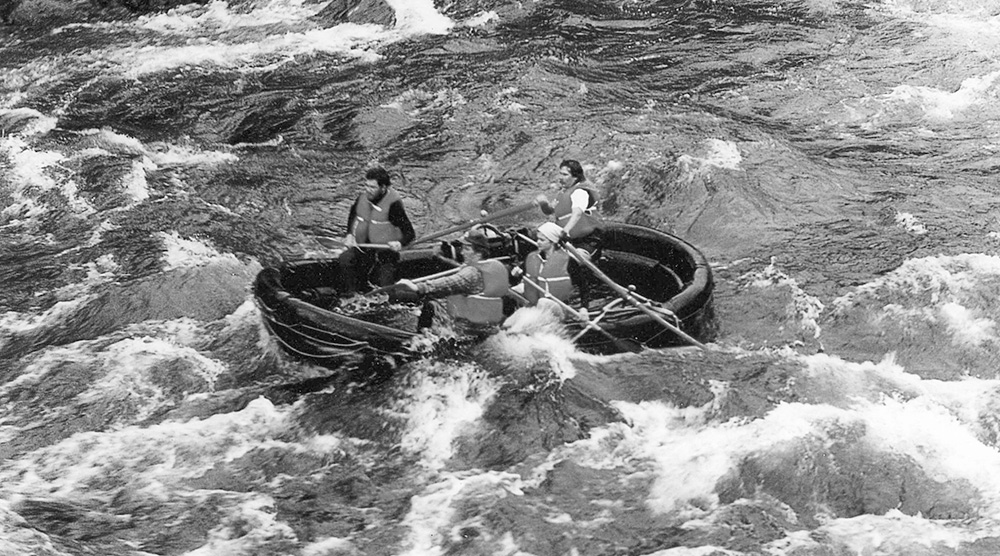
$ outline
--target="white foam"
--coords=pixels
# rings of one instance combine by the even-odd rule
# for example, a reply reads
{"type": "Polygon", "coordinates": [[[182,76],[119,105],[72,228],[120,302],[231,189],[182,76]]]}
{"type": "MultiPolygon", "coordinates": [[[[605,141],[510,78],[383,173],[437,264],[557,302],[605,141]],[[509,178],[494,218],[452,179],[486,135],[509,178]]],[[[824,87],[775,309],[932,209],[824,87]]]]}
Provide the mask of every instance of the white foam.
{"type": "Polygon", "coordinates": [[[146,177],[147,170],[155,170],[155,165],[151,164],[147,159],[142,160],[132,160],[131,172],[123,178],[124,192],[131,200],[133,204],[143,201],[149,197],[149,189],[146,177]]]}
{"type": "Polygon", "coordinates": [[[432,0],[385,0],[396,11],[396,28],[409,34],[445,34],[455,25],[452,20],[438,11],[432,0]]]}
{"type": "Polygon", "coordinates": [[[55,151],[37,151],[31,148],[25,140],[19,136],[0,136],[0,154],[5,154],[11,163],[10,174],[13,178],[14,188],[10,193],[12,200],[0,213],[0,215],[11,218],[15,224],[34,219],[45,214],[48,210],[46,205],[37,201],[36,194],[32,190],[36,188],[42,191],[58,190],[77,216],[86,216],[96,211],[88,202],[79,197],[76,183],[70,179],[61,179],[57,181],[52,175],[54,169],[61,169],[60,163],[67,157],[55,151]]]}
{"type": "Polygon", "coordinates": [[[148,156],[158,167],[177,166],[214,166],[222,164],[234,163],[239,161],[239,157],[233,153],[220,151],[202,150],[186,145],[178,145],[166,144],[148,151],[148,156]]]}
{"type": "Polygon", "coordinates": [[[1000,276],[1000,257],[983,254],[962,254],[951,256],[936,256],[907,260],[895,270],[864,285],[834,301],[835,306],[849,304],[859,297],[878,295],[880,290],[913,294],[929,295],[932,302],[939,303],[944,298],[953,299],[955,295],[973,290],[979,286],[981,280],[994,278],[1000,276]]]}
{"type": "Polygon", "coordinates": [[[158,382],[168,377],[146,377],[146,370],[162,368],[159,363],[171,361],[183,361],[191,363],[185,371],[204,379],[206,391],[214,390],[216,379],[228,370],[224,364],[206,357],[190,347],[174,343],[160,338],[140,337],[125,339],[109,346],[101,351],[100,356],[105,373],[91,384],[86,391],[79,396],[80,401],[85,402],[103,399],[109,396],[117,398],[122,394],[142,400],[137,403],[143,414],[134,419],[141,422],[146,414],[151,414],[167,401],[158,382]]]}
{"type": "Polygon", "coordinates": [[[736,170],[740,169],[741,155],[738,147],[735,143],[718,139],[709,139],[704,142],[706,151],[705,156],[701,157],[685,154],[678,157],[678,166],[694,175],[706,173],[712,168],[719,168],[736,170]]]}
{"type": "Polygon", "coordinates": [[[39,135],[44,135],[57,127],[58,119],[54,117],[44,115],[35,109],[27,108],[17,108],[8,110],[0,110],[0,123],[7,121],[20,121],[29,120],[30,122],[22,127],[17,134],[22,136],[39,135]]]}
{"type": "Polygon", "coordinates": [[[407,419],[408,426],[399,446],[406,451],[420,455],[419,464],[428,470],[435,471],[443,468],[453,453],[453,443],[460,436],[474,430],[486,406],[499,389],[499,385],[480,369],[469,363],[459,367],[453,364],[428,362],[429,372],[422,374],[416,384],[410,389],[409,398],[401,401],[396,410],[407,419]]]}
{"type": "Polygon", "coordinates": [[[919,105],[927,117],[933,120],[945,121],[951,120],[975,106],[993,101],[993,97],[990,93],[995,87],[1000,72],[995,72],[979,77],[972,77],[965,79],[956,91],[944,91],[936,88],[924,86],[902,85],[897,86],[883,97],[883,100],[893,103],[912,104],[919,105]]]}
{"type": "Polygon", "coordinates": [[[843,312],[859,304],[875,303],[883,306],[884,318],[894,319],[905,318],[934,322],[942,322],[953,335],[955,344],[969,346],[996,341],[993,306],[982,302],[981,290],[996,288],[1000,279],[1000,257],[983,254],[962,254],[951,256],[938,256],[907,260],[897,269],[834,300],[830,309],[835,313],[843,312]]]}
{"type": "Polygon", "coordinates": [[[185,422],[167,422],[147,427],[128,426],[115,431],[77,433],[59,442],[8,461],[0,471],[0,478],[7,492],[34,495],[42,493],[70,497],[77,493],[93,495],[94,486],[109,476],[114,476],[151,496],[170,497],[169,493],[179,489],[188,478],[197,477],[218,464],[238,458],[252,450],[268,444],[279,446],[284,445],[273,439],[288,429],[287,416],[291,408],[277,408],[264,398],[258,398],[239,411],[185,422]]]}
{"type": "Polygon", "coordinates": [[[499,20],[498,14],[494,11],[488,11],[484,12],[481,12],[463,21],[462,25],[466,27],[481,27],[493,21],[499,20]]]}
{"type": "MultiPolygon", "coordinates": [[[[884,515],[862,515],[851,518],[836,519],[824,524],[813,533],[813,537],[825,537],[855,554],[951,554],[964,543],[972,543],[979,539],[995,537],[998,533],[996,524],[965,524],[960,528],[948,520],[933,520],[918,516],[907,515],[897,510],[890,510],[884,515]]],[[[802,546],[808,546],[803,541],[802,546]]]]}
{"type": "Polygon", "coordinates": [[[91,261],[84,264],[69,265],[69,270],[86,270],[87,274],[83,281],[63,286],[54,291],[57,297],[64,300],[82,296],[92,291],[98,286],[113,281],[119,268],[113,254],[108,253],[100,256],[96,261],[91,261]]]}
{"type": "Polygon", "coordinates": [[[211,246],[199,240],[181,238],[177,230],[169,233],[163,232],[157,233],[165,245],[166,251],[162,257],[165,271],[181,268],[192,268],[219,262],[230,263],[238,263],[235,255],[221,253],[211,246]]]}
{"type": "Polygon", "coordinates": [[[333,537],[323,537],[303,545],[301,552],[302,556],[327,556],[339,554],[354,554],[359,552],[351,541],[348,539],[333,537]]]}
{"type": "Polygon", "coordinates": [[[274,0],[245,13],[233,13],[222,0],[215,0],[205,5],[185,5],[165,13],[139,19],[138,26],[170,36],[189,36],[188,44],[151,44],[141,47],[129,46],[106,54],[108,60],[121,67],[126,76],[134,78],[151,73],[192,66],[207,65],[251,71],[264,71],[273,69],[300,56],[318,53],[333,53],[373,61],[380,57],[375,50],[381,44],[387,44],[418,35],[447,33],[455,24],[452,20],[438,11],[431,0],[395,0],[388,2],[395,11],[397,25],[390,30],[375,24],[343,23],[330,28],[316,28],[309,18],[325,7],[325,3],[312,4],[301,0],[274,0]],[[283,31],[251,42],[234,42],[244,35],[229,32],[235,29],[285,23],[283,31]]]}
{"type": "Polygon", "coordinates": [[[203,38],[194,44],[183,45],[151,46],[142,48],[128,47],[108,54],[110,61],[120,66],[127,77],[136,78],[152,73],[161,72],[192,66],[214,66],[255,72],[272,70],[302,55],[318,53],[332,53],[355,57],[367,61],[374,61],[380,57],[371,48],[379,41],[393,42],[400,39],[376,25],[343,24],[329,29],[316,29],[270,36],[251,43],[235,43],[220,39],[203,38]]]}
{"type": "Polygon", "coordinates": [[[216,31],[268,25],[297,23],[308,19],[321,11],[329,2],[308,3],[304,0],[272,0],[256,6],[248,13],[231,12],[226,1],[214,0],[203,5],[191,4],[179,6],[164,13],[140,17],[136,23],[143,28],[163,33],[202,33],[209,30],[216,31]]]}
{"type": "Polygon", "coordinates": [[[926,227],[922,224],[918,222],[915,216],[909,213],[897,213],[895,217],[895,222],[901,227],[917,235],[925,234],[927,231],[926,227]]]}
{"type": "MultiPolygon", "coordinates": [[[[119,133],[107,128],[91,129],[80,132],[82,135],[86,136],[96,149],[100,149],[98,153],[105,152],[137,156],[144,156],[148,155],[148,150],[144,144],[139,140],[133,137],[119,133]]],[[[87,151],[83,151],[89,155],[93,155],[87,151]]]]}
{"type": "Polygon", "coordinates": [[[590,468],[615,470],[626,482],[631,477],[654,477],[647,502],[651,510],[691,517],[701,515],[717,505],[717,482],[735,470],[738,462],[774,451],[786,452],[789,447],[823,438],[840,439],[843,430],[866,431],[857,443],[894,457],[902,454],[917,464],[924,474],[940,482],[961,481],[978,488],[986,505],[980,509],[992,518],[1000,508],[1000,478],[990,471],[1000,464],[1000,454],[982,440],[996,433],[985,428],[1000,401],[1000,381],[972,379],[951,382],[926,380],[906,373],[890,359],[880,364],[846,362],[822,354],[802,359],[808,364],[803,380],[812,404],[780,403],[763,418],[719,423],[709,420],[726,387],[717,388],[716,401],[700,408],[677,408],[663,402],[615,403],[629,423],[613,423],[592,432],[590,438],[552,450],[546,463],[535,470],[535,485],[558,462],[568,459],[590,468]],[[827,377],[819,389],[817,377],[827,377]]]}
{"type": "Polygon", "coordinates": [[[93,300],[96,296],[90,295],[58,302],[40,314],[30,314],[10,311],[0,315],[0,332],[8,333],[21,334],[33,332],[43,328],[49,328],[65,321],[68,316],[76,313],[78,309],[93,300]]]}
{"type": "Polygon", "coordinates": [[[688,154],[682,154],[677,159],[677,167],[681,170],[684,181],[689,183],[700,177],[709,176],[713,169],[741,170],[740,163],[742,159],[738,146],[732,142],[716,139],[705,140],[705,156],[701,157],[688,154]]]}
{"type": "Polygon", "coordinates": [[[808,294],[801,288],[795,280],[777,268],[776,259],[772,257],[769,265],[761,270],[748,273],[740,277],[740,282],[748,282],[751,286],[764,289],[778,287],[784,287],[789,289],[792,299],[786,310],[788,314],[796,316],[804,328],[813,329],[813,338],[819,338],[821,333],[819,319],[826,307],[819,298],[808,294]]]}
{"type": "Polygon", "coordinates": [[[261,549],[269,553],[273,545],[282,541],[289,543],[297,542],[298,538],[294,530],[287,524],[278,520],[274,500],[269,496],[251,492],[238,495],[242,500],[231,509],[218,526],[211,530],[206,544],[194,550],[186,552],[186,556],[217,556],[251,554],[258,553],[261,549]]]}
{"type": "Polygon", "coordinates": [[[738,551],[730,550],[720,547],[712,545],[701,545],[703,546],[691,547],[681,546],[649,553],[648,556],[745,556],[745,553],[738,551]]]}
{"type": "Polygon", "coordinates": [[[973,347],[988,343],[998,343],[1000,340],[997,336],[996,331],[997,326],[994,320],[983,317],[977,317],[973,311],[957,303],[949,302],[943,304],[940,308],[940,313],[949,331],[952,335],[952,341],[957,345],[973,347]]]}
{"type": "Polygon", "coordinates": [[[521,495],[521,481],[519,475],[500,472],[471,472],[467,474],[454,474],[426,487],[422,493],[412,498],[410,511],[401,523],[410,530],[402,545],[407,548],[400,556],[439,556],[444,554],[442,546],[452,525],[456,510],[462,500],[474,499],[484,504],[489,504],[489,500],[501,499],[511,495],[521,495]]]}
{"type": "Polygon", "coordinates": [[[11,508],[11,499],[0,501],[0,553],[6,556],[25,555],[74,556],[73,554],[58,549],[53,543],[49,535],[33,527],[20,515],[11,508]]]}

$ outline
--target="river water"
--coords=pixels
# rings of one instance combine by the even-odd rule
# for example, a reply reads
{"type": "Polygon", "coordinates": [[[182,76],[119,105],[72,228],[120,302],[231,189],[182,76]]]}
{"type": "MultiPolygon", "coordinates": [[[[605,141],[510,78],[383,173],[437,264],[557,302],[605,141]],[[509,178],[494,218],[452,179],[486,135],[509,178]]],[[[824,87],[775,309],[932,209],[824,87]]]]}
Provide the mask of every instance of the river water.
{"type": "Polygon", "coordinates": [[[1000,8],[986,0],[760,1],[393,1],[395,24],[339,23],[324,15],[325,4],[293,0],[212,1],[152,15],[0,30],[0,555],[347,555],[991,555],[1000,552],[1000,330],[1000,209],[994,172],[1000,164],[1000,8]],[[555,327],[501,335],[465,354],[412,361],[389,376],[361,377],[349,366],[333,371],[288,359],[265,333],[248,288],[263,265],[325,254],[313,237],[340,233],[367,164],[388,167],[420,234],[530,200],[555,179],[562,158],[579,158],[604,197],[606,217],[670,230],[702,249],[713,265],[721,335],[709,346],[610,356],[580,354],[555,327]]]}

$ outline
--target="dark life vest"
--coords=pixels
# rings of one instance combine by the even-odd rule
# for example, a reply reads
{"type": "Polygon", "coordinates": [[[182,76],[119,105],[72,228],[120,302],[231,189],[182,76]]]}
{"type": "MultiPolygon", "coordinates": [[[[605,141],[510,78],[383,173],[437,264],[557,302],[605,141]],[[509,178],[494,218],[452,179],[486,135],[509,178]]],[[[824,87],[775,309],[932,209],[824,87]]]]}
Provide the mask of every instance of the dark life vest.
{"type": "Polygon", "coordinates": [[[594,230],[602,228],[603,224],[596,212],[596,207],[598,200],[596,192],[591,189],[575,185],[560,193],[557,197],[554,212],[557,224],[564,227],[572,215],[572,194],[579,189],[587,192],[590,200],[587,208],[580,219],[569,233],[570,239],[580,238],[591,234],[594,230]]]}

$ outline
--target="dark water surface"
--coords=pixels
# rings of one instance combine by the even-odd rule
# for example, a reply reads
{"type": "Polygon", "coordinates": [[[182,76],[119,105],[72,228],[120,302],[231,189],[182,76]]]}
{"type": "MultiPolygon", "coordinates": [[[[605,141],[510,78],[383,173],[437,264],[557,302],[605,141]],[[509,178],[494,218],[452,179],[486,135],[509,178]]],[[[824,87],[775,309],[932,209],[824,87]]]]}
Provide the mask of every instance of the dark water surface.
{"type": "Polygon", "coordinates": [[[260,1],[184,6],[163,14],[44,28],[0,28],[0,554],[325,555],[329,554],[678,555],[993,555],[1000,550],[998,320],[1000,214],[994,170],[1000,165],[1000,10],[983,1],[787,2],[448,2],[394,0],[396,25],[342,24],[324,16],[325,2],[260,1]],[[601,191],[606,217],[671,231],[701,248],[713,263],[721,335],[707,348],[600,357],[577,352],[554,325],[498,336],[468,353],[408,363],[387,380],[369,380],[348,363],[338,373],[290,360],[265,333],[248,288],[262,265],[325,253],[313,237],[340,233],[366,164],[388,166],[420,234],[528,201],[554,181],[562,158],[578,158],[601,191]]]}

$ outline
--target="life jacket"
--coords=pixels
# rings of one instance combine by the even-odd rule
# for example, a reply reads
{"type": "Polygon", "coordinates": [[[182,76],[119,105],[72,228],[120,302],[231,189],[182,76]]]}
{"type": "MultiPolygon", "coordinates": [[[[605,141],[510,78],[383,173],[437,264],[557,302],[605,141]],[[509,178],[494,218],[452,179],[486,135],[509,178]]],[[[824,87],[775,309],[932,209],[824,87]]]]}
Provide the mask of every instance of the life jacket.
{"type": "Polygon", "coordinates": [[[500,324],[505,318],[503,307],[503,296],[509,292],[509,282],[507,269],[501,262],[494,260],[484,260],[475,264],[482,273],[484,284],[483,293],[470,295],[454,295],[447,297],[447,309],[450,315],[456,318],[461,318],[476,324],[500,324]]]}
{"type": "Polygon", "coordinates": [[[568,273],[569,255],[564,251],[560,249],[551,252],[547,259],[543,259],[537,251],[530,253],[525,261],[525,276],[540,287],[542,291],[525,282],[524,295],[532,304],[536,304],[539,298],[544,297],[547,292],[557,299],[565,302],[569,300],[573,293],[573,286],[568,273]]]}
{"type": "Polygon", "coordinates": [[[578,190],[584,190],[589,194],[590,202],[580,219],[569,233],[569,238],[573,239],[587,236],[595,230],[603,227],[603,223],[596,212],[598,197],[595,190],[575,185],[558,194],[554,208],[556,223],[563,227],[568,222],[572,214],[572,194],[578,190]]]}
{"type": "Polygon", "coordinates": [[[377,204],[373,203],[363,193],[358,199],[353,233],[358,243],[379,243],[383,244],[393,241],[401,241],[403,237],[402,231],[389,222],[389,208],[395,202],[402,199],[394,189],[390,188],[377,204]]]}

